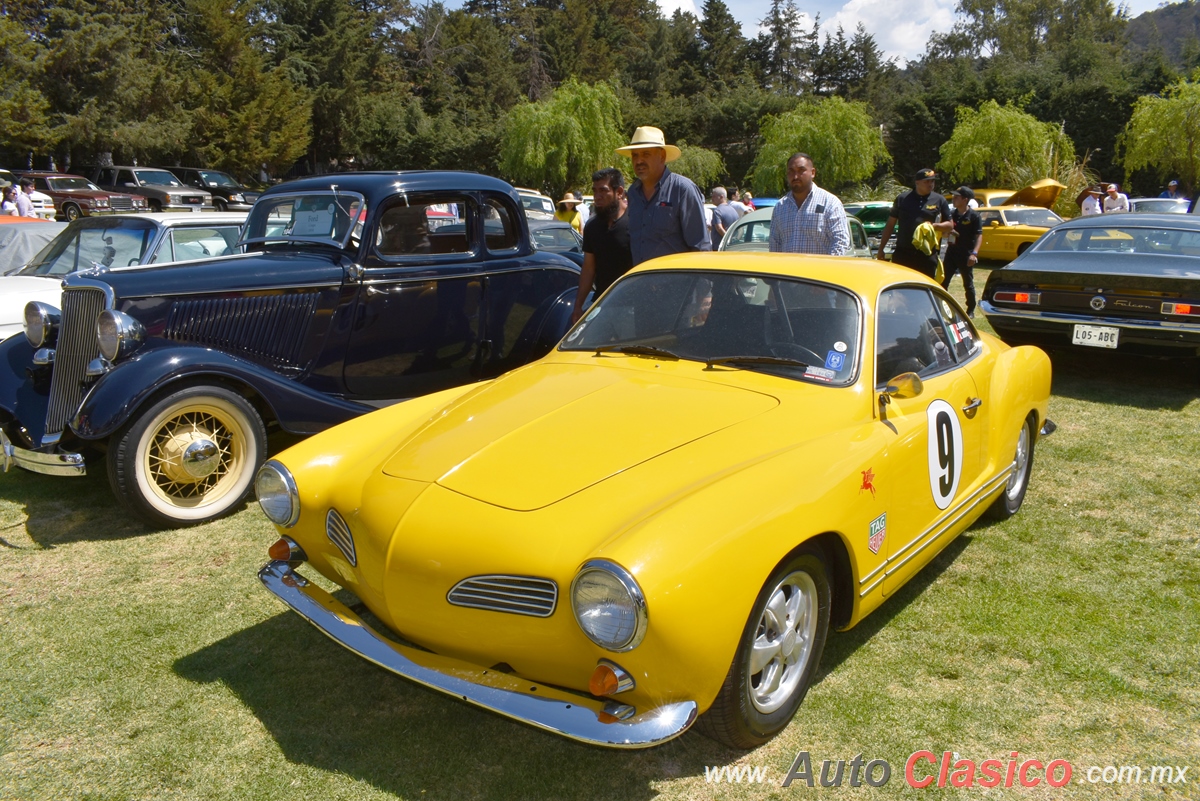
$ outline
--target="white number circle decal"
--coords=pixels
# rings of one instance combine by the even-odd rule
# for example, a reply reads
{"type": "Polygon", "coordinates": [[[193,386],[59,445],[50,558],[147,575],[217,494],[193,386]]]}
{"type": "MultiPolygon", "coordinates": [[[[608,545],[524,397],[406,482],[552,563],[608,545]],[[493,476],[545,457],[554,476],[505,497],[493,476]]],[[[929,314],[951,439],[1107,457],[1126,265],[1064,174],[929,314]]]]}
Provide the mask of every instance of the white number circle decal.
{"type": "Polygon", "coordinates": [[[960,423],[954,409],[944,400],[934,400],[927,409],[928,432],[928,464],[930,485],[934,501],[939,510],[947,508],[957,493],[962,470],[963,450],[963,437],[960,423]]]}

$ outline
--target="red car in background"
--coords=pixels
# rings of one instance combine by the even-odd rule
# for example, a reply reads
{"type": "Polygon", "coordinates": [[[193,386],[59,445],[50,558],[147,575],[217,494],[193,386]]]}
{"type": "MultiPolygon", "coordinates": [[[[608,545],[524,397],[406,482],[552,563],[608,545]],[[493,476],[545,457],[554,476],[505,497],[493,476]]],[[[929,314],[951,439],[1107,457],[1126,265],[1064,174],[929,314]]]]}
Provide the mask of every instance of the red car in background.
{"type": "Polygon", "coordinates": [[[147,201],[142,196],[104,191],[83,176],[47,171],[15,171],[16,176],[30,178],[34,183],[34,189],[52,197],[58,219],[69,221],[88,216],[149,211],[147,201]]]}

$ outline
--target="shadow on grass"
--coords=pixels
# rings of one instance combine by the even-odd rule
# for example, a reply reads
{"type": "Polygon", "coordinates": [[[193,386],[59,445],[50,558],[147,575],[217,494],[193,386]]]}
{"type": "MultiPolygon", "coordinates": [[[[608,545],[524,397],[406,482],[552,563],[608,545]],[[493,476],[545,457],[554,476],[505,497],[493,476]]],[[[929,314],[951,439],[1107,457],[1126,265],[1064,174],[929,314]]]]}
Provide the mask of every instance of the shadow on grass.
{"type": "MultiPolygon", "coordinates": [[[[380,789],[403,797],[442,798],[596,798],[649,799],[658,794],[652,782],[704,774],[704,766],[729,764],[742,755],[693,732],[656,748],[642,751],[613,751],[578,744],[509,720],[417,686],[376,667],[329,640],[295,614],[283,613],[232,635],[175,662],[175,672],[193,682],[222,682],[263,724],[279,744],[287,760],[360,779],[380,789]]],[[[954,541],[921,572],[854,630],[830,636],[824,655],[818,683],[926,589],[971,541],[965,534],[954,541]]]]}
{"type": "MultiPolygon", "coordinates": [[[[85,540],[114,540],[144,535],[149,529],[130,515],[113,496],[101,464],[101,468],[92,468],[87,475],[80,477],[47,476],[15,469],[0,478],[0,500],[24,506],[26,519],[9,527],[20,529],[41,548],[52,548],[58,545],[85,540]]],[[[0,540],[9,547],[20,547],[13,542],[24,537],[0,528],[0,540]]]]}
{"type": "Polygon", "coordinates": [[[1144,357],[1118,353],[1095,353],[1058,348],[1049,350],[1053,372],[1052,394],[1085,401],[1152,410],[1181,410],[1200,396],[1200,363],[1196,359],[1144,357]]]}

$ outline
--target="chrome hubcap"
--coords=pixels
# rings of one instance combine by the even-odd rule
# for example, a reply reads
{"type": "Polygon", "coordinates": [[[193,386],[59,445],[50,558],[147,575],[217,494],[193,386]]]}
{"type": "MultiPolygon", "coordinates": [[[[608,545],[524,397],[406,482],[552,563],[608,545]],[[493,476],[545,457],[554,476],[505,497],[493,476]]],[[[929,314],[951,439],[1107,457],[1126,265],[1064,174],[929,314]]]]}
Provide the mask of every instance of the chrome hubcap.
{"type": "Polygon", "coordinates": [[[768,715],[786,704],[798,685],[810,660],[817,626],[817,590],[812,578],[807,572],[797,571],[784,578],[771,593],[770,599],[757,625],[748,669],[750,700],[758,711],[768,715]]]}
{"type": "Polygon", "coordinates": [[[1020,494],[1025,484],[1029,453],[1029,425],[1022,427],[1020,432],[1011,472],[1006,487],[1007,498],[1014,501],[1020,494]]]}
{"type": "Polygon", "coordinates": [[[216,470],[219,465],[220,450],[214,442],[206,438],[199,438],[188,444],[184,450],[181,458],[183,469],[190,475],[196,478],[206,477],[216,470]]]}

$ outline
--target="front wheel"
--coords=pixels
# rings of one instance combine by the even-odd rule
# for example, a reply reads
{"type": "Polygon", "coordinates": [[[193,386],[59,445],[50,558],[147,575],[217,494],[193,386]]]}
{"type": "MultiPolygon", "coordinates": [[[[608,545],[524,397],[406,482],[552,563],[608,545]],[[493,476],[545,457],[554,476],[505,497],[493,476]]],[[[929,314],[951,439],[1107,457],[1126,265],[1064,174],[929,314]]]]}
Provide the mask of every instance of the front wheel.
{"type": "Polygon", "coordinates": [[[768,579],[755,603],[729,672],[715,702],[697,723],[701,733],[732,748],[749,749],[765,743],[788,725],[806,694],[814,676],[825,644],[830,619],[831,593],[824,562],[815,552],[802,552],[786,562],[768,579]]]}
{"type": "Polygon", "coordinates": [[[81,215],[81,211],[79,207],[72,203],[63,204],[63,214],[68,222],[72,222],[78,219],[81,215]]]}
{"type": "Polygon", "coordinates": [[[1032,468],[1035,437],[1035,418],[1030,414],[1020,430],[1012,465],[1012,470],[1003,493],[995,500],[986,513],[989,518],[995,520],[1005,520],[1015,515],[1022,505],[1028,486],[1032,468]]]}
{"type": "Polygon", "coordinates": [[[212,520],[234,511],[249,493],[255,473],[265,459],[266,435],[264,424],[254,407],[243,397],[223,387],[199,386],[179,390],[159,400],[115,435],[108,451],[108,474],[114,493],[131,510],[146,521],[159,526],[189,525],[212,520]]]}
{"type": "Polygon", "coordinates": [[[213,202],[215,210],[219,212],[224,212],[228,210],[227,202],[223,199],[214,197],[213,202]]]}

